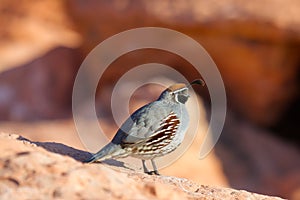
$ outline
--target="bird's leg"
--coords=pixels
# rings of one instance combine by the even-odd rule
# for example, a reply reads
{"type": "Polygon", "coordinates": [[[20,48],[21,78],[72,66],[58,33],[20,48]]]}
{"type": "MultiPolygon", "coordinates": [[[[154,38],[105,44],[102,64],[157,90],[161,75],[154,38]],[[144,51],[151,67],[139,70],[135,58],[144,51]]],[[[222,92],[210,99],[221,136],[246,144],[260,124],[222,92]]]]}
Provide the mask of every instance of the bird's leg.
{"type": "Polygon", "coordinates": [[[150,174],[151,172],[150,173],[146,166],[145,161],[146,160],[142,160],[142,164],[144,172],[145,173],[150,174]]]}
{"type": "Polygon", "coordinates": [[[151,159],[151,162],[154,170],[153,171],[149,171],[146,166],[145,161],[146,160],[142,160],[142,162],[144,173],[151,175],[155,175],[153,174],[158,175],[160,175],[158,171],[155,163],[153,159],[151,159]]]}
{"type": "Polygon", "coordinates": [[[156,165],[153,158],[152,160],[151,158],[151,161],[154,171],[153,170],[151,174],[160,175],[157,169],[156,165]]]}

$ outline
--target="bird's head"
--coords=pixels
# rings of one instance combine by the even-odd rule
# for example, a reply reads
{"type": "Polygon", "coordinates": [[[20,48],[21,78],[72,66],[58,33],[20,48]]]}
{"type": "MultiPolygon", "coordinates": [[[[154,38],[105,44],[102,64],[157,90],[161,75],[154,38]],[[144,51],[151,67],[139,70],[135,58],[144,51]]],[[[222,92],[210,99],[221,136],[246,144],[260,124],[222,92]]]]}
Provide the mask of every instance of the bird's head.
{"type": "Polygon", "coordinates": [[[185,104],[190,96],[188,92],[190,86],[194,84],[197,84],[204,85],[204,81],[200,80],[196,80],[187,85],[183,83],[179,83],[172,85],[163,91],[159,98],[160,99],[167,100],[174,103],[178,103],[185,104]]]}

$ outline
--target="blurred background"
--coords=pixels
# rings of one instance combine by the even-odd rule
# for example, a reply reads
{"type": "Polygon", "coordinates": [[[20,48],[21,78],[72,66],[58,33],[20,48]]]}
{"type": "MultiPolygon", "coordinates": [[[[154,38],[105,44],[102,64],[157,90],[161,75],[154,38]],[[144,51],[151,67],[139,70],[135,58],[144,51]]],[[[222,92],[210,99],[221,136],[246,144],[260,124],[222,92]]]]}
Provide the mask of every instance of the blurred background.
{"type": "MultiPolygon", "coordinates": [[[[225,84],[228,101],[228,110],[225,126],[220,139],[215,148],[204,160],[198,160],[198,154],[203,134],[199,134],[186,154],[174,164],[164,169],[161,174],[178,176],[191,179],[201,184],[219,185],[293,199],[300,199],[300,130],[299,126],[300,106],[300,2],[296,0],[241,1],[237,0],[218,1],[190,0],[167,0],[159,1],[115,0],[109,1],[81,0],[0,0],[0,131],[19,134],[34,141],[55,141],[80,149],[84,149],[76,132],[72,118],[71,99],[73,84],[78,68],[87,54],[102,41],[122,31],[138,27],[153,26],[169,28],[179,31],[197,40],[213,58],[219,69],[225,84]]],[[[118,58],[108,69],[100,81],[101,86],[97,92],[97,109],[102,128],[111,137],[117,129],[110,112],[110,96],[114,85],[123,74],[134,66],[150,62],[157,62],[171,66],[186,76],[190,81],[199,76],[187,61],[171,53],[149,49],[131,52],[118,58]]],[[[133,109],[157,98],[163,88],[147,86],[136,92],[131,101],[133,109]]],[[[205,89],[198,90],[199,100],[206,112],[201,113],[202,127],[201,131],[206,130],[209,113],[209,96],[205,89]]]]}

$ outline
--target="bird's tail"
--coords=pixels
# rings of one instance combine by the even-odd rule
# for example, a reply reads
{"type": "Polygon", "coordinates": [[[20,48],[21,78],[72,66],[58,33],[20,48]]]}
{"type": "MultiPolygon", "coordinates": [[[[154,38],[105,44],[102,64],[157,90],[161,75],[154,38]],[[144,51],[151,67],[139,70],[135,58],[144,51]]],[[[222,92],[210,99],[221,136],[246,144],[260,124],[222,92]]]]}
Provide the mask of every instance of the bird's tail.
{"type": "Polygon", "coordinates": [[[124,157],[128,156],[128,155],[124,149],[122,149],[120,145],[114,144],[110,142],[99,151],[96,153],[90,158],[85,161],[87,163],[91,163],[97,161],[103,161],[108,159],[124,157]]]}

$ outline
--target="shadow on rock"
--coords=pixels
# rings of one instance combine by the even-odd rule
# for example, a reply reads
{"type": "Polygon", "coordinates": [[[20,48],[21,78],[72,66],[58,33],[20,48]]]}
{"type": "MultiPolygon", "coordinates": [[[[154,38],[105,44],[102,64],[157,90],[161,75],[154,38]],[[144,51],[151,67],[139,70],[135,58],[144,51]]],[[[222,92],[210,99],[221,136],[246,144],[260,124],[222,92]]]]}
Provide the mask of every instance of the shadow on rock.
{"type": "MultiPolygon", "coordinates": [[[[84,162],[89,159],[92,155],[93,154],[82,150],[80,150],[76,149],[60,143],[52,142],[33,142],[21,136],[20,136],[16,139],[23,141],[30,143],[30,144],[34,144],[45,149],[46,150],[55,153],[63,155],[68,156],[78,161],[83,162],[84,162]]],[[[114,166],[127,168],[129,168],[125,166],[124,162],[119,161],[110,159],[112,160],[107,160],[100,163],[103,163],[114,166]]]]}

